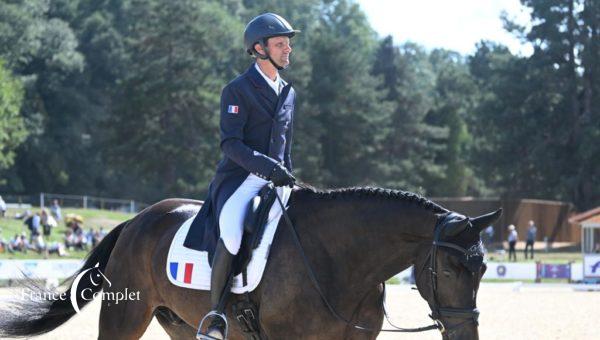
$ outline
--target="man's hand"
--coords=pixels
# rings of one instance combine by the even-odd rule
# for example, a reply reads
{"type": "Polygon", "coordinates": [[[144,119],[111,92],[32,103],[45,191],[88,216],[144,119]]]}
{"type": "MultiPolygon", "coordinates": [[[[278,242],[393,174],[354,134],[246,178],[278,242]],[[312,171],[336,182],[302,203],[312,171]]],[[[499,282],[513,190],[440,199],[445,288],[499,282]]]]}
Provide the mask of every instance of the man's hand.
{"type": "Polygon", "coordinates": [[[270,176],[269,180],[271,180],[276,187],[285,186],[293,187],[296,180],[295,178],[282,164],[278,163],[274,168],[270,176]]]}

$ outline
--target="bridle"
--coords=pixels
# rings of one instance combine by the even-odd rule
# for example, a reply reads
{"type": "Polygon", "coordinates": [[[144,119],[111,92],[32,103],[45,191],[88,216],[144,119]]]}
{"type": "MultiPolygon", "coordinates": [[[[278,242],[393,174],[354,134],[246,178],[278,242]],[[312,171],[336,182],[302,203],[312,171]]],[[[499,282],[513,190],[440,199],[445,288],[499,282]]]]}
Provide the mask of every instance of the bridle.
{"type": "MultiPolygon", "coordinates": [[[[322,290],[307,258],[305,254],[297,232],[291,220],[288,215],[284,205],[279,196],[275,195],[281,207],[285,221],[289,227],[294,241],[298,247],[300,254],[305,265],[310,279],[325,305],[337,319],[356,329],[366,331],[397,332],[419,332],[437,329],[441,332],[443,336],[450,333],[459,327],[471,322],[478,326],[478,320],[479,312],[475,305],[476,296],[473,294],[473,308],[469,309],[465,308],[454,308],[440,307],[437,297],[437,278],[436,263],[437,251],[439,247],[446,247],[459,251],[467,261],[473,256],[482,256],[482,254],[473,247],[466,249],[462,247],[451,243],[439,241],[441,235],[441,231],[446,222],[451,220],[461,215],[451,212],[438,219],[434,232],[434,238],[430,254],[430,263],[429,270],[431,274],[431,283],[433,302],[430,306],[432,313],[430,316],[434,321],[434,325],[416,328],[403,328],[395,326],[389,319],[384,305],[385,297],[385,283],[384,288],[382,303],[383,312],[389,323],[394,329],[377,329],[361,326],[357,323],[353,323],[341,316],[329,302],[322,290]],[[457,324],[447,326],[440,319],[444,317],[461,318],[466,320],[457,324]]],[[[421,272],[426,268],[425,264],[421,272]]]]}
{"type": "MultiPolygon", "coordinates": [[[[434,238],[429,256],[429,267],[427,268],[430,273],[430,281],[432,301],[429,303],[432,313],[430,316],[438,326],[441,333],[449,333],[471,322],[477,326],[478,324],[479,311],[476,306],[476,294],[474,290],[473,295],[472,308],[467,308],[441,307],[438,298],[438,286],[437,253],[440,247],[452,249],[459,252],[462,261],[464,265],[475,258],[481,258],[481,264],[483,259],[480,245],[475,245],[467,249],[452,243],[440,241],[444,225],[448,222],[461,216],[455,213],[450,212],[438,220],[434,232],[434,238]],[[448,325],[441,321],[442,318],[451,318],[464,319],[464,321],[452,325],[448,325]]],[[[473,276],[473,287],[475,287],[478,272],[481,265],[475,270],[467,267],[473,276]]],[[[421,272],[426,268],[427,262],[426,263],[421,272]]]]}

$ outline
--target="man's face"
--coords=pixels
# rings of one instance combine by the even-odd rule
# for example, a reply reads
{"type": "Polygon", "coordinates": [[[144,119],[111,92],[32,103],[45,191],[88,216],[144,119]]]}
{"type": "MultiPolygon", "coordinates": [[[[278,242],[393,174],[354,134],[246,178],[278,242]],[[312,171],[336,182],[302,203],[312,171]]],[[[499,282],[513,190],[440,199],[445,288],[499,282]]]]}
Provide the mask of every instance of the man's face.
{"type": "MultiPolygon", "coordinates": [[[[279,66],[284,67],[288,66],[290,62],[289,56],[292,50],[290,43],[290,38],[286,36],[279,36],[267,39],[267,45],[271,57],[279,66]]],[[[259,50],[259,52],[264,53],[264,52],[259,50]]],[[[260,50],[260,46],[258,47],[260,50]]]]}

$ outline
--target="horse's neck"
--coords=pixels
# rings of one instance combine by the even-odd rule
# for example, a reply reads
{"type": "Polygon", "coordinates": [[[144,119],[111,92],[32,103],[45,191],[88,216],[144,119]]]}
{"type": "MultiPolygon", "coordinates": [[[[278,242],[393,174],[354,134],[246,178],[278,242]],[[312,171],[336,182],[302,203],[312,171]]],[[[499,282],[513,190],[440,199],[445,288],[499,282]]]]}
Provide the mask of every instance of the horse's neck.
{"type": "Polygon", "coordinates": [[[305,231],[311,234],[311,251],[315,251],[323,268],[329,268],[321,275],[327,275],[328,281],[344,285],[350,283],[351,289],[360,290],[375,286],[408,267],[413,263],[418,246],[431,241],[436,217],[433,212],[415,204],[401,202],[364,199],[364,202],[334,201],[324,202],[311,217],[305,231]]]}

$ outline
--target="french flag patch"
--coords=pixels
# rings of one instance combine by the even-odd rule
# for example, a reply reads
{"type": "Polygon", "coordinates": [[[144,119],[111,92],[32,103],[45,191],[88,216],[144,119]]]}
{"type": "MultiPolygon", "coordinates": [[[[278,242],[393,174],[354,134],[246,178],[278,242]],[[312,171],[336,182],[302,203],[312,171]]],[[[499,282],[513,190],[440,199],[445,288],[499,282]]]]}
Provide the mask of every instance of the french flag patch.
{"type": "Polygon", "coordinates": [[[239,107],[236,105],[228,105],[228,113],[237,114],[238,114],[239,110],[239,107]]]}
{"type": "Polygon", "coordinates": [[[177,281],[182,281],[187,284],[191,283],[194,264],[192,263],[184,263],[184,267],[180,269],[179,264],[178,262],[171,262],[170,265],[170,273],[173,278],[177,281]]]}

